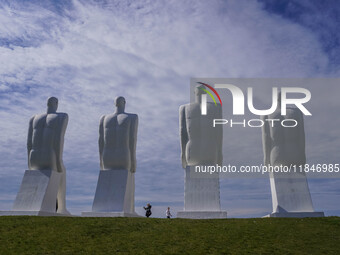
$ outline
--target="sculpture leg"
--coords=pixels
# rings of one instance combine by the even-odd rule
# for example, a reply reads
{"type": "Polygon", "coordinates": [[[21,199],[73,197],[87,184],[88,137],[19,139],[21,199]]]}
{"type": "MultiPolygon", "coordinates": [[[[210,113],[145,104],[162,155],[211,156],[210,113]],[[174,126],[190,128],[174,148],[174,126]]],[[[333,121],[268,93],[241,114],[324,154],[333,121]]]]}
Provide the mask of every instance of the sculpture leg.
{"type": "Polygon", "coordinates": [[[185,184],[184,205],[185,211],[221,211],[220,202],[220,193],[219,176],[217,172],[208,176],[208,177],[198,174],[194,177],[194,166],[187,166],[185,174],[185,184]]]}
{"type": "Polygon", "coordinates": [[[66,206],[66,173],[64,170],[61,175],[61,180],[59,186],[57,197],[58,205],[58,209],[57,213],[66,214],[71,214],[67,211],[66,206]]]}
{"type": "Polygon", "coordinates": [[[306,175],[301,173],[270,173],[270,182],[272,195],[273,209],[273,213],[288,212],[314,212],[314,210],[310,193],[307,180],[306,175]]]}
{"type": "Polygon", "coordinates": [[[134,173],[129,172],[127,187],[127,191],[126,189],[127,194],[126,199],[127,199],[126,204],[126,212],[131,213],[135,213],[134,199],[135,197],[135,178],[134,173]]]}

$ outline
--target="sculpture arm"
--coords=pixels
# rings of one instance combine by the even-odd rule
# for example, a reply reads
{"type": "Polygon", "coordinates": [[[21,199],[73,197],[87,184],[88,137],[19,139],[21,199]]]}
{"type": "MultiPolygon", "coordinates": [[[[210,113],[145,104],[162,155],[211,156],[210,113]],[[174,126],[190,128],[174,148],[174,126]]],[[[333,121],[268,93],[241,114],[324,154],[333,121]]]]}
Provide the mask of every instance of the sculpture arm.
{"type": "Polygon", "coordinates": [[[299,128],[299,138],[298,136],[299,142],[299,146],[302,152],[302,156],[301,163],[304,164],[306,163],[305,145],[305,140],[304,123],[303,114],[299,109],[299,120],[298,124],[299,128]]]}
{"type": "Polygon", "coordinates": [[[188,137],[186,125],[185,107],[184,105],[180,107],[179,112],[179,121],[180,137],[181,151],[181,155],[182,167],[185,169],[187,165],[186,157],[185,152],[186,154],[186,146],[188,141],[188,137]]]}
{"type": "Polygon", "coordinates": [[[136,171],[136,147],[137,139],[138,121],[138,115],[133,115],[130,128],[130,136],[129,143],[131,159],[131,167],[130,171],[133,173],[137,172],[136,171]]]}
{"type": "Polygon", "coordinates": [[[33,144],[32,144],[33,128],[33,124],[34,116],[30,119],[29,124],[29,126],[27,140],[27,146],[28,162],[28,169],[31,169],[30,165],[30,161],[29,156],[30,158],[30,152],[32,149],[33,144]]]}
{"type": "Polygon", "coordinates": [[[100,167],[101,170],[105,169],[104,168],[103,161],[103,157],[104,141],[104,123],[105,115],[104,115],[100,118],[99,131],[99,138],[98,142],[99,148],[100,167]]]}
{"type": "Polygon", "coordinates": [[[270,157],[271,145],[270,130],[268,121],[265,120],[269,117],[267,116],[261,116],[261,118],[264,122],[264,124],[262,127],[262,141],[264,157],[264,165],[269,165],[270,163],[270,157]]]}
{"type": "Polygon", "coordinates": [[[65,173],[66,170],[64,165],[62,157],[63,157],[64,137],[68,123],[68,115],[65,113],[58,113],[59,116],[60,126],[58,129],[58,131],[54,139],[54,142],[56,157],[57,171],[63,173],[65,173]]]}

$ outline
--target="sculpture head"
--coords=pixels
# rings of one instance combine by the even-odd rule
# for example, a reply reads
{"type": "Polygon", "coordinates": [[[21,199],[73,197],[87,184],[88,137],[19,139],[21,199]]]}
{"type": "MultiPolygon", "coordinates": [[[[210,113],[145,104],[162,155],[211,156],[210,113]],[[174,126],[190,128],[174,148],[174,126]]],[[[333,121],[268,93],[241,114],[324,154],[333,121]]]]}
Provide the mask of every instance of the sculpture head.
{"type": "Polygon", "coordinates": [[[116,97],[115,101],[115,105],[117,109],[118,112],[124,112],[125,108],[126,101],[124,97],[120,96],[119,96],[117,97],[116,97]]]}
{"type": "Polygon", "coordinates": [[[57,111],[58,105],[58,99],[55,97],[50,97],[49,99],[48,97],[47,104],[47,113],[55,113],[57,111]]]}
{"type": "Polygon", "coordinates": [[[206,94],[206,92],[202,89],[205,89],[205,86],[203,85],[199,85],[195,87],[195,102],[200,103],[201,101],[201,96],[202,94],[206,94]]]}

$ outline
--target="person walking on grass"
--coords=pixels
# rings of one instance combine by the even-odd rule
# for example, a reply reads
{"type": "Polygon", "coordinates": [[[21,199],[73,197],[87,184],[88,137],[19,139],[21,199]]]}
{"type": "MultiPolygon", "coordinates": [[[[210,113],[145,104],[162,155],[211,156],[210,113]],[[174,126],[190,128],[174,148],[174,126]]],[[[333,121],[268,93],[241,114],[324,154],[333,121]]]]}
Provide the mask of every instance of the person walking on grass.
{"type": "Polygon", "coordinates": [[[146,207],[142,207],[146,210],[146,214],[145,214],[148,219],[151,215],[152,214],[151,209],[152,206],[151,206],[149,202],[146,207]]]}
{"type": "Polygon", "coordinates": [[[168,207],[166,211],[166,216],[169,220],[172,216],[170,211],[170,207],[168,207]]]}

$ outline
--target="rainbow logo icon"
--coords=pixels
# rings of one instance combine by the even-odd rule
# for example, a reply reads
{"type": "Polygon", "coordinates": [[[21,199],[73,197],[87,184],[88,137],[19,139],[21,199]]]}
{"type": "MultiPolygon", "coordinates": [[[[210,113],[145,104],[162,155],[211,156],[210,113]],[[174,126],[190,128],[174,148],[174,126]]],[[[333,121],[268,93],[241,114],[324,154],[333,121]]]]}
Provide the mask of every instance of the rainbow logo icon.
{"type": "MultiPolygon", "coordinates": [[[[216,95],[222,107],[222,102],[220,97],[216,90],[210,85],[206,84],[207,83],[198,82],[197,83],[207,87],[208,88],[216,95]]],[[[209,90],[203,88],[199,88],[208,94],[210,95],[210,96],[213,100],[216,106],[217,104],[217,103],[213,95],[209,90]]]]}

